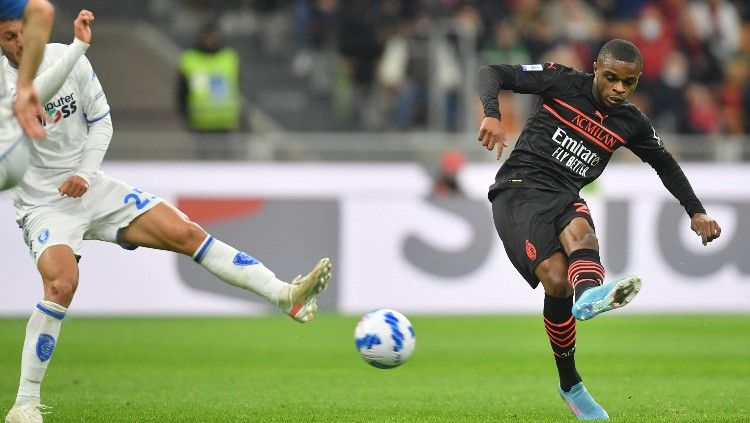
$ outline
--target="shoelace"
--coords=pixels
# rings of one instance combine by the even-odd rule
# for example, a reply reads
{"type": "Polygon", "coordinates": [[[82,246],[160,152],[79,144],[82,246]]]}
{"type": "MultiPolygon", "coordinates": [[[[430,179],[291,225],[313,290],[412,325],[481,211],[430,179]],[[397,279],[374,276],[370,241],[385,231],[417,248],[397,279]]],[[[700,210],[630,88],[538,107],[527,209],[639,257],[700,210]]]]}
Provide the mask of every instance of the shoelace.
{"type": "Polygon", "coordinates": [[[47,406],[43,404],[40,404],[35,407],[40,413],[41,414],[49,414],[53,411],[44,411],[47,410],[51,410],[52,408],[51,406],[47,406]]]}

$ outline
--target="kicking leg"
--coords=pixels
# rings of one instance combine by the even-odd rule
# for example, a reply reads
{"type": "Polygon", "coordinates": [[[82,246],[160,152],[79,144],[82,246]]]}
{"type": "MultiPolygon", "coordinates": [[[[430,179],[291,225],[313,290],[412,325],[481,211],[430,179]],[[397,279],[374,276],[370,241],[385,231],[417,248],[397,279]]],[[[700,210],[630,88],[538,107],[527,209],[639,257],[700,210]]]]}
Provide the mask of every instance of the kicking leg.
{"type": "Polygon", "coordinates": [[[585,388],[575,365],[576,321],[571,312],[571,306],[573,302],[573,289],[567,278],[568,264],[566,257],[562,252],[558,251],[537,266],[535,272],[545,289],[544,314],[544,323],[555,358],[560,382],[559,392],[578,419],[595,420],[608,418],[606,411],[594,400],[585,388]]]}
{"type": "Polygon", "coordinates": [[[587,320],[599,314],[628,304],[640,290],[641,284],[640,277],[632,276],[603,285],[605,274],[598,251],[598,240],[593,229],[587,220],[581,217],[576,217],[564,228],[559,237],[560,242],[568,257],[569,264],[568,277],[575,293],[575,302],[573,306],[573,313],[578,320],[587,320]]]}
{"type": "Polygon", "coordinates": [[[277,279],[274,273],[253,257],[232,247],[209,235],[197,224],[189,220],[186,215],[168,203],[160,203],[135,219],[126,227],[120,231],[119,238],[129,244],[172,251],[190,256],[200,265],[225,282],[254,292],[278,307],[298,321],[303,322],[311,320],[317,310],[317,297],[326,287],[330,274],[331,264],[329,259],[322,259],[310,273],[304,277],[299,276],[290,284],[277,279]]]}

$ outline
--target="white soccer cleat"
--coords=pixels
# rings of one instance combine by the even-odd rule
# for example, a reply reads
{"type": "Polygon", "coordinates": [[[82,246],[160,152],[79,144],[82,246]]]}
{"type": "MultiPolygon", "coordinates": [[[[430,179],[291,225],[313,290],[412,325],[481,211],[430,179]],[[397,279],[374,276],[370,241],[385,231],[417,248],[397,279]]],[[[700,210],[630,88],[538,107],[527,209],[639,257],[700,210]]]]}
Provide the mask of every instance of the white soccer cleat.
{"type": "Polygon", "coordinates": [[[43,414],[48,414],[50,411],[42,411],[51,408],[47,406],[37,403],[29,402],[27,403],[13,406],[5,418],[5,423],[43,423],[43,414]]]}
{"type": "Polygon", "coordinates": [[[287,300],[279,302],[278,307],[298,322],[303,323],[307,322],[313,319],[318,309],[317,302],[317,296],[326,289],[331,273],[332,264],[330,258],[323,258],[318,263],[305,277],[299,275],[291,282],[287,300]]]}

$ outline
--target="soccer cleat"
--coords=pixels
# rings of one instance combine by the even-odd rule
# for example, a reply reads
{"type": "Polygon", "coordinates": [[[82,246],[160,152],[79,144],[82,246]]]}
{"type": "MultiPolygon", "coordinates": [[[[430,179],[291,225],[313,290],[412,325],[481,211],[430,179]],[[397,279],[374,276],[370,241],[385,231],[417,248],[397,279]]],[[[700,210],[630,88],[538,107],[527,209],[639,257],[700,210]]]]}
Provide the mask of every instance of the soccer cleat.
{"type": "Polygon", "coordinates": [[[608,414],[592,397],[583,384],[583,382],[579,382],[567,392],[558,387],[558,391],[561,397],[567,404],[578,420],[609,420],[608,414]]]}
{"type": "Polygon", "coordinates": [[[14,405],[5,418],[5,423],[43,423],[43,414],[47,414],[50,412],[42,410],[52,408],[41,404],[32,402],[28,402],[20,405],[14,405]]]}
{"type": "Polygon", "coordinates": [[[304,276],[299,275],[291,282],[288,296],[288,300],[280,302],[277,306],[298,322],[303,323],[307,322],[313,319],[318,309],[317,302],[317,296],[326,289],[331,273],[332,264],[330,258],[322,258],[311,272],[304,276]]]}
{"type": "Polygon", "coordinates": [[[641,279],[637,276],[628,276],[628,277],[596,287],[586,290],[573,305],[572,309],[572,313],[577,320],[588,320],[599,314],[628,305],[641,289],[641,279]]]}

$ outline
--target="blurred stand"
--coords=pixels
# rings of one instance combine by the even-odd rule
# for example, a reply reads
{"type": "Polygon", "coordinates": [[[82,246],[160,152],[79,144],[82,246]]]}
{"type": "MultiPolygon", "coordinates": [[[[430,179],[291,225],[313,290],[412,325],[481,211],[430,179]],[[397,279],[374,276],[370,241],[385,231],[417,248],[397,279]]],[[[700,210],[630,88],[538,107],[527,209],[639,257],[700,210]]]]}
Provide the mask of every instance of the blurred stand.
{"type": "MultiPolygon", "coordinates": [[[[741,1],[717,0],[674,0],[619,2],[608,0],[451,1],[405,0],[219,0],[215,2],[192,0],[117,1],[100,0],[96,4],[100,36],[88,54],[102,66],[99,75],[111,88],[110,99],[118,130],[108,157],[121,159],[160,158],[203,158],[215,152],[196,152],[171,101],[180,52],[193,42],[196,29],[215,19],[228,44],[238,52],[243,72],[240,85],[251,133],[234,135],[227,146],[217,147],[227,159],[290,160],[418,160],[435,164],[443,150],[458,149],[470,160],[493,160],[472,141],[482,113],[475,95],[475,70],[483,63],[552,61],[589,71],[602,42],[614,37],[633,39],[643,51],[647,63],[634,102],[649,115],[664,141],[684,160],[748,161],[750,125],[750,42],[749,3],[741,1]],[[127,137],[129,145],[118,145],[117,136],[127,137]]],[[[501,94],[504,119],[511,146],[534,104],[531,97],[501,94]]],[[[72,0],[57,1],[61,19],[79,6],[72,0]]],[[[630,156],[618,153],[615,160],[630,156]]]]}

